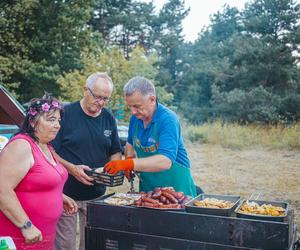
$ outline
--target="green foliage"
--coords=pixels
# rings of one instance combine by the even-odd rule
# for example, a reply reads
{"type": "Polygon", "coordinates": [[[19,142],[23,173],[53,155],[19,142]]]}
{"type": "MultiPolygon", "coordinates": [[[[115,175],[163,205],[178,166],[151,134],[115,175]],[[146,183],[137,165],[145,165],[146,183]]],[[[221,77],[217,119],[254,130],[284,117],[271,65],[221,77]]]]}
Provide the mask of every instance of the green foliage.
{"type": "Polygon", "coordinates": [[[183,45],[182,27],[182,23],[183,19],[188,15],[189,9],[185,9],[184,1],[180,0],[168,0],[160,11],[159,15],[156,22],[159,23],[158,28],[155,29],[155,36],[159,37],[159,41],[156,43],[155,48],[158,52],[160,57],[160,60],[158,64],[160,71],[159,70],[158,81],[167,86],[168,90],[174,93],[178,82],[178,79],[182,70],[182,52],[181,48],[183,45]]]}
{"type": "Polygon", "coordinates": [[[110,45],[117,46],[123,53],[126,59],[130,59],[131,53],[136,46],[140,46],[148,53],[156,52],[159,58],[157,62],[157,67],[159,71],[157,78],[159,84],[167,87],[168,91],[174,91],[182,65],[181,64],[181,46],[183,45],[182,26],[182,21],[187,15],[189,10],[185,9],[183,0],[168,0],[158,14],[155,13],[153,3],[145,3],[141,1],[124,0],[120,1],[106,0],[102,0],[97,3],[94,15],[90,23],[95,30],[99,31],[110,45]]]}
{"type": "Polygon", "coordinates": [[[244,123],[252,122],[267,123],[288,122],[300,120],[299,114],[296,110],[299,106],[300,80],[297,51],[299,54],[299,27],[300,7],[290,0],[279,1],[275,0],[257,0],[248,3],[244,11],[240,12],[234,8],[225,7],[223,13],[219,12],[213,16],[211,25],[203,31],[193,46],[186,48],[192,52],[185,59],[187,66],[175,97],[186,116],[192,122],[197,123],[220,118],[225,121],[232,121],[244,123]],[[191,115],[192,110],[196,111],[197,115],[191,115]]]}
{"type": "Polygon", "coordinates": [[[191,141],[191,142],[195,142],[208,143],[208,132],[202,125],[201,127],[195,126],[189,126],[185,128],[187,131],[187,139],[191,141]]]}
{"type": "Polygon", "coordinates": [[[191,123],[201,123],[220,119],[227,121],[246,123],[289,123],[300,120],[300,45],[300,5],[292,0],[253,0],[248,2],[243,11],[225,5],[222,10],[211,16],[211,25],[204,27],[195,43],[184,43],[182,32],[182,22],[189,12],[185,7],[183,0],[168,0],[159,12],[155,12],[153,2],[147,3],[137,0],[93,0],[81,1],[24,0],[20,1],[0,1],[0,81],[23,102],[40,95],[46,90],[65,100],[75,100],[81,98],[83,85],[87,76],[96,71],[106,71],[115,81],[115,92],[110,107],[114,112],[120,108],[124,109],[128,119],[128,111],[122,100],[122,86],[133,76],[142,75],[154,80],[160,101],[180,111],[191,123]]]}
{"type": "Polygon", "coordinates": [[[216,86],[213,89],[213,98],[212,102],[214,109],[214,113],[216,117],[222,118],[222,120],[231,122],[235,121],[239,121],[241,123],[251,123],[256,122],[267,123],[270,121],[278,122],[279,118],[276,111],[278,107],[278,97],[274,95],[261,86],[254,88],[249,91],[245,91],[240,89],[235,89],[231,91],[227,92],[219,92],[216,86]]]}
{"type": "Polygon", "coordinates": [[[90,22],[93,28],[101,33],[106,41],[110,44],[119,48],[123,53],[126,59],[129,59],[131,51],[138,45],[142,47],[146,50],[149,50],[153,46],[154,40],[152,24],[154,16],[155,16],[153,2],[145,3],[141,1],[123,0],[119,1],[111,0],[102,0],[97,3],[92,20],[90,22]]]}
{"type": "Polygon", "coordinates": [[[289,123],[298,119],[299,119],[300,115],[300,94],[298,94],[292,93],[281,99],[281,102],[279,108],[279,114],[285,122],[289,122],[289,123]]]}
{"type": "MultiPolygon", "coordinates": [[[[128,120],[129,116],[129,110],[127,109],[123,99],[123,87],[128,80],[137,75],[140,75],[153,80],[156,76],[156,70],[152,65],[156,63],[157,57],[154,55],[146,56],[142,48],[138,47],[132,52],[131,60],[126,60],[123,54],[116,48],[109,49],[90,54],[87,51],[84,55],[82,60],[85,67],[81,70],[75,70],[64,75],[59,78],[58,82],[62,91],[61,98],[66,101],[72,101],[81,99],[83,88],[86,78],[91,74],[95,72],[107,72],[114,82],[114,90],[109,107],[113,113],[117,113],[119,108],[123,107],[125,115],[125,120],[128,120]]],[[[164,103],[168,101],[173,97],[169,94],[161,87],[158,87],[158,98],[164,103]]]]}
{"type": "Polygon", "coordinates": [[[32,0],[27,1],[2,1],[0,4],[1,13],[0,24],[0,32],[1,62],[5,63],[0,66],[1,79],[10,90],[14,90],[19,96],[20,101],[28,101],[29,98],[40,96],[46,90],[56,95],[60,92],[55,80],[63,73],[75,68],[79,69],[83,66],[80,60],[80,53],[84,49],[95,45],[95,41],[100,41],[97,35],[92,33],[86,24],[90,17],[94,0],[83,1],[79,0],[69,1],[60,1],[44,0],[40,1],[32,0]]]}
{"type": "Polygon", "coordinates": [[[243,11],[245,29],[250,33],[258,35],[262,38],[267,39],[271,42],[278,39],[284,41],[289,34],[288,32],[293,31],[297,25],[299,18],[299,3],[297,6],[295,1],[291,0],[257,0],[247,4],[244,13],[243,11]]]}

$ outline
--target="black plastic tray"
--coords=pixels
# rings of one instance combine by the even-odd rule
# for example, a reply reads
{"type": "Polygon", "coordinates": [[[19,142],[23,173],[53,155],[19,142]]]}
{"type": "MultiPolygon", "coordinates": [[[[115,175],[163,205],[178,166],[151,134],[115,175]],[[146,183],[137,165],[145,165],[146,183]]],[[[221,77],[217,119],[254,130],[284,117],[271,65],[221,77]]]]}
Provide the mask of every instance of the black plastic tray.
{"type": "Polygon", "coordinates": [[[101,184],[106,186],[113,187],[118,186],[123,184],[124,180],[124,174],[123,172],[119,172],[117,175],[113,175],[106,173],[100,173],[96,172],[93,170],[84,170],[86,174],[94,178],[94,183],[97,184],[101,184]]]}
{"type": "Polygon", "coordinates": [[[221,216],[230,216],[238,205],[240,200],[240,196],[224,195],[203,194],[200,194],[200,195],[191,200],[187,203],[185,204],[185,208],[187,212],[202,214],[216,215],[221,216]],[[231,207],[226,209],[218,208],[211,208],[196,206],[192,204],[196,201],[204,200],[206,198],[213,198],[232,202],[235,204],[231,207]]]}
{"type": "Polygon", "coordinates": [[[243,200],[240,204],[236,209],[235,212],[237,216],[237,217],[242,218],[259,220],[263,220],[274,221],[283,222],[286,217],[287,217],[288,211],[288,204],[284,202],[272,201],[254,200],[248,200],[250,202],[254,202],[261,206],[261,205],[266,204],[272,204],[270,205],[281,207],[285,209],[285,214],[282,216],[271,216],[255,214],[247,214],[239,212],[240,207],[244,204],[247,200],[243,200]]]}

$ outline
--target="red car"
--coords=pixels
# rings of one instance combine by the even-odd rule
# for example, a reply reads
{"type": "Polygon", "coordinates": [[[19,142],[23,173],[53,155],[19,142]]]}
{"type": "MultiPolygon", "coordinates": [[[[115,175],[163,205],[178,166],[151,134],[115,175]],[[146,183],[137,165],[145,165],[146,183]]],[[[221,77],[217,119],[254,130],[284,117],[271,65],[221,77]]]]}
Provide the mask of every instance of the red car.
{"type": "Polygon", "coordinates": [[[25,115],[25,111],[21,104],[12,96],[10,94],[1,84],[0,86],[0,151],[2,150],[5,145],[11,137],[14,134],[18,131],[24,119],[25,115]]]}

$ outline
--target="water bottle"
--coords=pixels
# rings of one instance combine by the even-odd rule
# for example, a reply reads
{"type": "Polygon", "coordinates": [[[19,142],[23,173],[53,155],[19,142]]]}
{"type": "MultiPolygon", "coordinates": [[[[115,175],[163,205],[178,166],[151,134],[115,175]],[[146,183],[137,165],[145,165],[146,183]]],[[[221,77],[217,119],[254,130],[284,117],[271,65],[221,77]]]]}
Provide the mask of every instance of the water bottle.
{"type": "Polygon", "coordinates": [[[0,250],[16,250],[16,247],[12,238],[8,236],[4,236],[6,237],[0,237],[0,250]]]}
{"type": "Polygon", "coordinates": [[[0,250],[10,250],[8,245],[5,239],[1,239],[3,240],[0,240],[0,250]]]}

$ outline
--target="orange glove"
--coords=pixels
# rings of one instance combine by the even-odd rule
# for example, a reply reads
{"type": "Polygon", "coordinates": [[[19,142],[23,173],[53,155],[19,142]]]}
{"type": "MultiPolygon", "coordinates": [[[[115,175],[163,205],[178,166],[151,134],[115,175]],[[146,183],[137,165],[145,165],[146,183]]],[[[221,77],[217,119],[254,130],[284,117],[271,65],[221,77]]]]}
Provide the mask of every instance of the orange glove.
{"type": "Polygon", "coordinates": [[[110,174],[116,175],[117,173],[121,171],[125,171],[125,173],[128,169],[129,171],[133,170],[134,166],[134,162],[133,159],[128,159],[124,160],[113,160],[104,165],[104,171],[110,174]]]}

